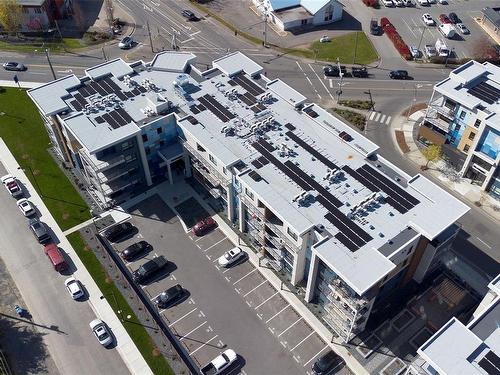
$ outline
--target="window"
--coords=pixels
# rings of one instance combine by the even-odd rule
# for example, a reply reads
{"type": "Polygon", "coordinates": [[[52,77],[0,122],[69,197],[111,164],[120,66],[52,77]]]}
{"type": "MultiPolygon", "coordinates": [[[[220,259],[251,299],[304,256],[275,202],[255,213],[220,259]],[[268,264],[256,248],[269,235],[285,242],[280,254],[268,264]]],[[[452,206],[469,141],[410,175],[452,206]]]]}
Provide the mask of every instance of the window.
{"type": "Polygon", "coordinates": [[[200,144],[196,143],[197,149],[197,151],[204,152],[206,151],[200,144]]]}
{"type": "Polygon", "coordinates": [[[325,13],[324,21],[331,21],[333,17],[333,10],[332,5],[330,5],[326,8],[325,13]]]}
{"type": "Polygon", "coordinates": [[[459,117],[462,121],[465,117],[466,115],[466,112],[462,110],[459,116],[459,117]]]}
{"type": "Polygon", "coordinates": [[[148,137],[147,134],[143,134],[142,137],[143,142],[147,142],[148,141],[148,137]]]}
{"type": "Polygon", "coordinates": [[[469,133],[468,139],[470,140],[474,140],[476,133],[470,132],[472,133],[469,133]]]}
{"type": "Polygon", "coordinates": [[[122,143],[121,148],[122,146],[122,151],[126,150],[132,147],[133,147],[133,143],[132,141],[129,141],[122,143]]]}
{"type": "Polygon", "coordinates": [[[297,241],[298,237],[297,234],[292,231],[291,231],[289,227],[287,227],[287,231],[288,235],[296,241],[297,241]]]}
{"type": "Polygon", "coordinates": [[[460,130],[461,126],[462,125],[456,124],[455,129],[456,133],[457,132],[460,130]]]}
{"type": "Polygon", "coordinates": [[[474,127],[479,128],[480,124],[481,124],[481,120],[477,119],[476,120],[474,124],[474,127]]]}
{"type": "Polygon", "coordinates": [[[469,150],[470,148],[470,146],[466,144],[463,149],[463,150],[466,154],[469,150]]]}
{"type": "Polygon", "coordinates": [[[162,128],[160,127],[156,129],[157,133],[157,134],[161,134],[162,132],[162,128]]]}
{"type": "Polygon", "coordinates": [[[301,19],[301,25],[306,25],[307,23],[307,19],[303,19],[302,21],[301,19]]]}
{"type": "Polygon", "coordinates": [[[34,12],[38,14],[41,14],[42,12],[41,8],[40,7],[36,7],[35,9],[34,7],[34,12]]]}
{"type": "Polygon", "coordinates": [[[224,166],[222,170],[223,172],[223,174],[227,175],[227,170],[224,166]]]}
{"type": "Polygon", "coordinates": [[[213,156],[214,155],[209,154],[209,160],[215,165],[217,165],[217,161],[216,160],[213,156]]]}
{"type": "Polygon", "coordinates": [[[252,199],[254,199],[254,197],[253,193],[249,190],[247,189],[249,188],[245,188],[245,194],[252,199]]]}

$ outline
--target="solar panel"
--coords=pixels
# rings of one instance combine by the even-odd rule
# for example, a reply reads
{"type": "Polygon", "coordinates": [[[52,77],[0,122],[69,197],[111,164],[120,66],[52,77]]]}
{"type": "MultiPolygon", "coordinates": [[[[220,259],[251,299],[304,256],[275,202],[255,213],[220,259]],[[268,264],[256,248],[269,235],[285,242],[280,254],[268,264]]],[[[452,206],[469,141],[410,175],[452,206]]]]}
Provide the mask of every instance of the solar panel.
{"type": "Polygon", "coordinates": [[[123,93],[125,94],[127,98],[131,98],[135,96],[134,95],[131,91],[128,91],[123,93]]]}
{"type": "Polygon", "coordinates": [[[103,89],[98,82],[94,82],[91,84],[98,93],[102,96],[106,96],[107,94],[106,90],[103,89]]]}
{"type": "Polygon", "coordinates": [[[147,89],[146,88],[142,86],[138,86],[138,90],[142,93],[148,92],[147,91],[147,89]]]}
{"type": "Polygon", "coordinates": [[[257,109],[260,111],[262,111],[266,109],[266,106],[262,104],[257,104],[257,109]]]}
{"type": "Polygon", "coordinates": [[[246,90],[251,94],[255,96],[259,95],[265,92],[264,91],[264,90],[248,79],[242,73],[239,74],[233,77],[233,80],[246,90]]]}
{"type": "Polygon", "coordinates": [[[489,351],[486,355],[485,357],[495,366],[500,369],[500,359],[493,351],[489,351]]]}
{"type": "Polygon", "coordinates": [[[97,92],[94,87],[90,84],[86,86],[87,91],[91,94],[89,95],[93,95],[97,93],[97,92]]]}
{"type": "Polygon", "coordinates": [[[116,129],[120,127],[119,123],[114,120],[109,113],[105,113],[107,114],[102,115],[102,118],[114,129],[116,129]]]}
{"type": "Polygon", "coordinates": [[[105,121],[101,116],[97,116],[96,118],[95,116],[95,121],[99,124],[104,123],[105,121]]]}
{"type": "Polygon", "coordinates": [[[135,96],[140,95],[141,92],[136,88],[135,87],[132,91],[132,92],[135,96]]]}
{"type": "Polygon", "coordinates": [[[122,90],[110,77],[106,77],[104,81],[112,88],[113,92],[122,91],[122,90]]]}
{"type": "Polygon", "coordinates": [[[133,122],[133,118],[122,108],[119,108],[119,109],[115,111],[118,112],[123,119],[127,121],[127,123],[133,122]]]}
{"type": "Polygon", "coordinates": [[[482,100],[483,100],[489,104],[493,104],[500,99],[500,90],[492,86],[485,82],[482,82],[474,87],[468,90],[468,93],[482,100]]]}
{"type": "Polygon", "coordinates": [[[229,119],[229,120],[234,118],[235,116],[226,108],[210,95],[206,94],[204,97],[216,108],[226,117],[229,119]]]}
{"type": "Polygon", "coordinates": [[[123,101],[124,100],[128,99],[128,98],[123,92],[119,91],[120,92],[116,92],[117,97],[121,100],[123,101]]]}
{"type": "Polygon", "coordinates": [[[249,106],[251,106],[256,103],[253,101],[245,95],[240,95],[239,97],[242,102],[249,106]]]}
{"type": "Polygon", "coordinates": [[[485,358],[484,358],[478,362],[479,366],[484,370],[486,371],[488,375],[500,375],[500,370],[496,367],[489,361],[485,358]]]}
{"type": "Polygon", "coordinates": [[[86,97],[90,96],[90,94],[87,90],[85,86],[83,87],[82,87],[77,90],[82,96],[86,97]]]}
{"type": "Polygon", "coordinates": [[[107,84],[106,80],[102,80],[98,82],[104,90],[107,93],[105,94],[110,94],[114,92],[113,88],[107,84]]]}
{"type": "Polygon", "coordinates": [[[113,111],[111,112],[110,113],[111,117],[120,125],[118,126],[123,126],[127,124],[127,121],[122,118],[118,113],[117,111],[113,111]]]}
{"type": "Polygon", "coordinates": [[[80,93],[76,93],[75,92],[74,97],[83,108],[88,103],[84,97],[80,93]]]}
{"type": "Polygon", "coordinates": [[[270,162],[264,157],[259,157],[258,160],[262,165],[266,165],[270,162]]]}
{"type": "Polygon", "coordinates": [[[290,123],[288,123],[284,125],[285,127],[291,131],[293,131],[297,128],[290,123]]]}
{"type": "Polygon", "coordinates": [[[194,105],[190,107],[191,112],[194,114],[198,114],[200,112],[197,106],[195,105],[194,105]]]}
{"type": "Polygon", "coordinates": [[[253,160],[251,163],[255,168],[260,169],[262,166],[262,164],[257,160],[253,160]]]}
{"type": "Polygon", "coordinates": [[[272,152],[277,149],[274,147],[268,142],[262,139],[261,139],[257,142],[260,144],[269,152],[272,152]]]}
{"type": "Polygon", "coordinates": [[[232,86],[236,86],[238,84],[232,80],[230,80],[229,79],[228,84],[232,86]]]}
{"type": "Polygon", "coordinates": [[[81,111],[83,107],[79,104],[77,100],[74,100],[70,102],[70,106],[71,104],[77,112],[81,111]]]}
{"type": "Polygon", "coordinates": [[[310,108],[308,108],[303,111],[311,117],[314,118],[318,117],[318,115],[314,110],[309,107],[310,108]]]}
{"type": "Polygon", "coordinates": [[[294,141],[300,146],[310,153],[312,155],[319,160],[329,168],[332,169],[339,169],[339,167],[325,156],[321,152],[314,148],[302,139],[295,134],[290,131],[289,131],[284,134],[294,141]]]}
{"type": "Polygon", "coordinates": [[[345,245],[350,251],[354,252],[360,248],[360,247],[355,244],[352,242],[351,242],[349,238],[342,233],[340,232],[333,236],[338,239],[341,243],[345,245]]]}
{"type": "Polygon", "coordinates": [[[210,103],[205,97],[201,97],[197,99],[216,116],[222,121],[225,122],[229,121],[229,119],[210,103]]]}
{"type": "Polygon", "coordinates": [[[255,105],[249,108],[255,113],[255,114],[261,112],[261,110],[257,108],[259,107],[255,105]]]}

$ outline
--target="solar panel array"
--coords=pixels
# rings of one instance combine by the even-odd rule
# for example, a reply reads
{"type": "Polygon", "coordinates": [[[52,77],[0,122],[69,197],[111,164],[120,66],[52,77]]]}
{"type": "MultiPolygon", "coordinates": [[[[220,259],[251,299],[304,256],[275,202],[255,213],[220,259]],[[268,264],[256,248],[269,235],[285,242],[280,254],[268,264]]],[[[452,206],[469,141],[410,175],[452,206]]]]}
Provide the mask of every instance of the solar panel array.
{"type": "Polygon", "coordinates": [[[319,151],[310,145],[291,131],[289,131],[284,134],[294,141],[300,146],[303,148],[316,158],[326,165],[328,168],[333,169],[337,169],[339,168],[336,164],[331,161],[319,151]]]}
{"type": "Polygon", "coordinates": [[[495,353],[490,350],[478,363],[480,367],[484,370],[485,370],[488,375],[500,375],[500,359],[495,353]]]}
{"type": "Polygon", "coordinates": [[[314,118],[318,117],[318,113],[314,111],[311,107],[309,107],[305,109],[304,112],[310,116],[310,117],[314,118]]]}
{"type": "Polygon", "coordinates": [[[490,104],[494,104],[496,102],[500,99],[500,90],[492,86],[485,82],[482,82],[467,91],[468,93],[490,104]]]}
{"type": "Polygon", "coordinates": [[[123,108],[109,112],[95,118],[96,122],[99,123],[107,122],[114,130],[129,123],[133,121],[133,120],[123,108]]]}
{"type": "Polygon", "coordinates": [[[251,106],[257,103],[257,100],[255,96],[248,92],[243,95],[240,95],[238,96],[240,100],[244,102],[246,105],[251,106]]]}
{"type": "Polygon", "coordinates": [[[235,117],[234,115],[211,96],[209,94],[205,94],[205,95],[199,98],[198,99],[201,104],[208,109],[223,122],[227,122],[235,117]]]}
{"type": "Polygon", "coordinates": [[[238,84],[246,90],[251,94],[255,96],[257,96],[264,93],[265,91],[260,87],[256,84],[248,79],[243,73],[240,73],[232,77],[232,80],[238,84]]]}

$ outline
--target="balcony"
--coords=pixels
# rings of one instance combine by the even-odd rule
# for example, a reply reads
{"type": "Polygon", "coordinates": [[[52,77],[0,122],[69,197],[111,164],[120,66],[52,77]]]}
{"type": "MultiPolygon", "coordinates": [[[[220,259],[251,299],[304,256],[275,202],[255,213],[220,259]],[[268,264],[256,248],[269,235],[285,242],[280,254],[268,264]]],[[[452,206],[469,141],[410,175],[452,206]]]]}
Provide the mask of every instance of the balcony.
{"type": "MultiPolygon", "coordinates": [[[[283,268],[281,261],[278,261],[267,258],[264,258],[263,263],[264,263],[272,267],[276,272],[280,272],[283,268]]],[[[268,249],[267,246],[266,249],[268,249]]]]}
{"type": "Polygon", "coordinates": [[[264,213],[257,208],[253,203],[246,195],[242,194],[239,195],[240,200],[246,207],[251,216],[254,217],[258,218],[264,221],[264,213]]]}
{"type": "Polygon", "coordinates": [[[104,195],[108,196],[113,193],[115,192],[123,189],[139,182],[141,180],[137,179],[131,179],[128,177],[126,178],[121,178],[111,181],[106,184],[105,183],[101,184],[104,195]]]}
{"type": "Polygon", "coordinates": [[[284,258],[284,257],[281,251],[277,248],[272,247],[270,246],[266,246],[266,251],[267,251],[271,254],[273,258],[279,261],[283,260],[284,258]]]}
{"type": "Polygon", "coordinates": [[[439,117],[439,114],[437,110],[433,109],[429,109],[424,120],[434,125],[445,132],[446,134],[449,130],[450,125],[453,121],[446,121],[439,117]]]}
{"type": "Polygon", "coordinates": [[[436,100],[431,103],[429,109],[430,111],[434,110],[452,120],[454,119],[455,113],[455,108],[450,108],[445,105],[442,98],[439,98],[441,99],[436,100]]]}
{"type": "Polygon", "coordinates": [[[126,160],[125,155],[121,154],[116,154],[106,156],[101,159],[97,159],[94,155],[90,155],[86,153],[81,151],[80,153],[87,162],[89,164],[96,170],[101,171],[117,166],[125,162],[126,160]]]}
{"type": "Polygon", "coordinates": [[[353,297],[344,284],[341,280],[337,278],[337,279],[333,280],[331,284],[328,285],[331,291],[337,295],[345,302],[349,305],[352,310],[356,311],[360,310],[367,305],[368,305],[369,301],[363,298],[357,297],[353,297]]]}
{"type": "Polygon", "coordinates": [[[266,226],[267,226],[275,233],[282,243],[280,241],[280,246],[284,246],[286,247],[294,253],[299,253],[300,249],[296,244],[292,243],[290,239],[285,235],[283,228],[283,227],[284,226],[275,224],[268,220],[265,221],[266,226]]]}
{"type": "Polygon", "coordinates": [[[181,140],[183,146],[186,150],[192,157],[192,162],[194,167],[215,187],[219,185],[228,186],[231,182],[230,178],[225,177],[215,169],[211,163],[207,161],[202,153],[198,151],[186,141],[181,140]]]}

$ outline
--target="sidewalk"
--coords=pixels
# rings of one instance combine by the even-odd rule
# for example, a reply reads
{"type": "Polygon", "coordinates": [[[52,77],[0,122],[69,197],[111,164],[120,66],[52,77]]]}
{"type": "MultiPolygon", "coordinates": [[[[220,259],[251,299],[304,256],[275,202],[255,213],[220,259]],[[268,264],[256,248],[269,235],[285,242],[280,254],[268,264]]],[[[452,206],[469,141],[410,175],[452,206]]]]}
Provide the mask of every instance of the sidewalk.
{"type": "MultiPolygon", "coordinates": [[[[437,179],[447,188],[456,192],[466,200],[470,205],[474,205],[478,202],[481,202],[481,207],[477,207],[494,219],[500,222],[500,203],[485,192],[480,190],[479,186],[471,184],[469,179],[459,177],[450,171],[446,173],[448,168],[443,160],[429,164],[429,169],[424,172],[437,179]]],[[[395,137],[395,132],[390,132],[396,148],[406,157],[412,161],[418,166],[425,165],[427,161],[420,151],[414,139],[414,133],[421,119],[425,114],[424,109],[411,114],[408,120],[401,115],[392,122],[394,130],[403,131],[405,140],[409,148],[408,152],[404,153],[400,148],[395,137]]]]}
{"type": "Polygon", "coordinates": [[[31,196],[29,200],[33,202],[40,212],[44,222],[51,228],[55,235],[59,240],[58,246],[64,249],[71,259],[77,270],[72,274],[84,284],[89,294],[89,304],[96,315],[108,324],[116,338],[117,343],[116,348],[122,359],[132,374],[153,374],[139,351],[126,331],[106,299],[99,299],[102,294],[80,259],[48,210],[33,186],[3,141],[0,137],[0,160],[8,171],[17,177],[20,182],[28,189],[31,196]]]}

